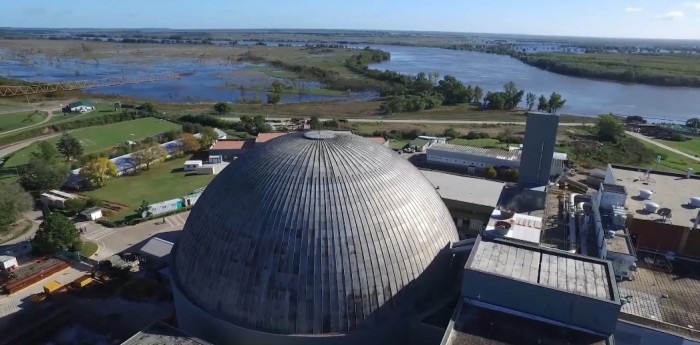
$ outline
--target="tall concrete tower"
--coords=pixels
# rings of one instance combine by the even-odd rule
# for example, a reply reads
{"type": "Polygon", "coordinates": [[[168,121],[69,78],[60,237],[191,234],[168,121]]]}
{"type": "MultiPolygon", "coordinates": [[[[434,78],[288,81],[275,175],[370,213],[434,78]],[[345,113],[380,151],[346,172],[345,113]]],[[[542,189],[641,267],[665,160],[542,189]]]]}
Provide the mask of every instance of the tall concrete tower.
{"type": "Polygon", "coordinates": [[[528,188],[546,185],[549,181],[552,162],[559,122],[559,116],[546,113],[531,112],[527,115],[526,128],[521,158],[519,180],[519,187],[528,188]]]}

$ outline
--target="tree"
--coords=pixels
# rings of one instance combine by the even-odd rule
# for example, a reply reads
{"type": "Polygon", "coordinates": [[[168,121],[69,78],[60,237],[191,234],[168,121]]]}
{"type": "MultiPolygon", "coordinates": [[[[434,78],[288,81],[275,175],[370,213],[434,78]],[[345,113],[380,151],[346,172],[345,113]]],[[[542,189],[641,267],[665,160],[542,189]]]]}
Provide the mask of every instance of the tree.
{"type": "Polygon", "coordinates": [[[550,97],[548,101],[548,111],[553,114],[557,114],[558,110],[560,110],[564,105],[566,101],[566,100],[562,99],[561,95],[555,92],[553,92],[550,97]]]}
{"type": "Polygon", "coordinates": [[[79,140],[72,136],[68,134],[63,134],[59,140],[56,145],[58,151],[65,157],[66,161],[68,161],[79,156],[83,153],[83,148],[79,140]]]}
{"type": "Polygon", "coordinates": [[[598,138],[603,141],[607,141],[616,142],[623,132],[624,131],[623,126],[619,118],[611,114],[606,115],[602,115],[598,118],[596,127],[597,133],[598,138]]]}
{"type": "Polygon", "coordinates": [[[69,212],[70,214],[74,215],[82,211],[87,208],[87,199],[81,198],[72,198],[65,201],[64,204],[65,211],[69,212]]]}
{"type": "Polygon", "coordinates": [[[59,153],[54,146],[45,141],[39,143],[37,151],[33,152],[29,162],[24,173],[20,178],[19,183],[28,191],[43,191],[51,189],[58,189],[66,182],[70,173],[70,169],[65,163],[61,161],[59,153]]]}
{"type": "Polygon", "coordinates": [[[201,136],[200,140],[201,148],[204,149],[209,149],[218,139],[218,135],[216,131],[212,128],[210,127],[204,127],[202,131],[200,132],[201,136]]]}
{"type": "Polygon", "coordinates": [[[480,103],[484,95],[484,91],[480,86],[476,86],[474,89],[474,102],[476,103],[480,103]]]}
{"type": "Polygon", "coordinates": [[[542,94],[539,98],[538,103],[538,111],[548,111],[549,107],[548,99],[543,95],[542,94]]]}
{"type": "Polygon", "coordinates": [[[159,162],[163,160],[167,157],[167,151],[158,145],[155,145],[150,147],[134,152],[131,156],[134,161],[136,167],[141,167],[145,170],[149,170],[151,165],[155,163],[159,162]]]}
{"type": "Polygon", "coordinates": [[[195,152],[200,150],[202,146],[200,142],[193,134],[189,133],[182,133],[179,137],[181,150],[186,153],[190,153],[195,152]]]}
{"type": "Polygon", "coordinates": [[[700,129],[700,118],[692,118],[686,121],[686,126],[695,129],[700,129]]]}
{"type": "Polygon", "coordinates": [[[534,107],[536,100],[536,96],[534,93],[528,92],[526,96],[527,111],[530,112],[534,107]]]}
{"type": "Polygon", "coordinates": [[[497,174],[497,172],[495,168],[491,166],[489,166],[489,167],[485,169],[485,176],[489,178],[496,178],[497,174]]]}
{"type": "Polygon", "coordinates": [[[472,86],[470,85],[469,84],[466,88],[466,102],[468,103],[472,103],[474,99],[474,90],[472,86]]]}
{"type": "Polygon", "coordinates": [[[316,129],[320,130],[322,126],[318,118],[319,117],[312,116],[309,122],[311,130],[312,129],[316,129]]]}
{"type": "Polygon", "coordinates": [[[500,134],[499,137],[502,138],[506,145],[507,148],[510,143],[512,138],[513,132],[511,128],[506,127],[500,134]]]}
{"type": "Polygon", "coordinates": [[[630,124],[644,124],[648,122],[641,116],[635,115],[631,115],[633,116],[627,116],[625,119],[625,123],[630,124]]]}
{"type": "Polygon", "coordinates": [[[436,91],[443,95],[443,105],[453,105],[461,103],[465,103],[467,100],[467,92],[466,88],[462,82],[452,76],[446,75],[443,79],[438,82],[438,86],[436,87],[436,91]]]}
{"type": "Polygon", "coordinates": [[[156,108],[155,107],[152,103],[146,102],[139,106],[138,109],[139,110],[147,114],[153,114],[157,112],[156,108]]]}
{"type": "Polygon", "coordinates": [[[284,84],[279,81],[274,81],[271,86],[272,86],[271,91],[267,96],[267,103],[273,105],[273,107],[278,103],[281,101],[282,95],[284,91],[284,84]]]}
{"type": "Polygon", "coordinates": [[[219,102],[214,105],[214,109],[217,113],[221,114],[225,114],[231,111],[232,109],[231,105],[229,103],[225,102],[219,102]]]}
{"type": "Polygon", "coordinates": [[[106,157],[97,157],[87,162],[85,166],[81,168],[80,173],[90,184],[93,187],[102,187],[109,178],[118,176],[118,172],[117,168],[113,162],[106,157]]]}
{"type": "Polygon", "coordinates": [[[53,213],[43,222],[32,241],[32,248],[39,253],[50,254],[60,251],[65,251],[74,248],[79,242],[79,234],[73,222],[65,216],[59,213],[53,213]]]}
{"type": "Polygon", "coordinates": [[[137,214],[143,217],[149,217],[151,216],[150,207],[150,203],[146,200],[142,200],[142,201],[139,207],[135,210],[137,214]]]}
{"type": "Polygon", "coordinates": [[[519,90],[516,85],[512,80],[503,85],[504,90],[503,93],[503,97],[505,102],[504,109],[512,109],[516,108],[521,101],[524,94],[524,90],[519,90]]]}
{"type": "Polygon", "coordinates": [[[21,188],[21,186],[16,183],[0,183],[0,195],[2,196],[0,199],[0,229],[1,229],[13,224],[20,219],[21,215],[32,207],[32,199],[30,195],[21,188]]]}
{"type": "Polygon", "coordinates": [[[455,129],[450,127],[450,128],[445,129],[443,133],[443,136],[450,138],[456,138],[460,135],[459,134],[455,129]]]}

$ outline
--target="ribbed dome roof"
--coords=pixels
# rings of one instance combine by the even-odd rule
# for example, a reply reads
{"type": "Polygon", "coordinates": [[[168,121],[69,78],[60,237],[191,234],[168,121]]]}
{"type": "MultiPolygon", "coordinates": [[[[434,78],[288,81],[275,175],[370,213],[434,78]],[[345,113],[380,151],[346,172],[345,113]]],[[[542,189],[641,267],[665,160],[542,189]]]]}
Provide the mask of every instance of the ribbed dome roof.
{"type": "Polygon", "coordinates": [[[221,172],[206,189],[191,213],[175,250],[175,279],[187,297],[201,308],[222,319],[240,326],[271,333],[298,334],[346,333],[362,327],[376,325],[395,315],[411,314],[430,302],[426,294],[440,292],[441,281],[427,273],[442,270],[434,262],[458,236],[450,214],[433,187],[414,166],[389,149],[358,136],[331,132],[306,132],[286,135],[256,148],[221,172]],[[428,285],[415,282],[429,281],[428,285]]]}

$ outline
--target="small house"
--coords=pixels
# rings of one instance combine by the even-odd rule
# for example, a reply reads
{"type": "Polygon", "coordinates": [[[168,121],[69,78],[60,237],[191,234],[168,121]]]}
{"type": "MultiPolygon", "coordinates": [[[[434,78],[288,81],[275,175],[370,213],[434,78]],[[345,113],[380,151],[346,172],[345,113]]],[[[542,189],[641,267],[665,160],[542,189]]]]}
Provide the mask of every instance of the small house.
{"type": "Polygon", "coordinates": [[[83,113],[95,109],[95,107],[93,103],[89,101],[76,101],[78,102],[73,102],[63,109],[64,112],[76,112],[83,113]]]}
{"type": "Polygon", "coordinates": [[[85,210],[80,213],[81,216],[88,220],[92,220],[93,221],[99,219],[103,217],[102,212],[100,207],[93,207],[85,210]]]}
{"type": "Polygon", "coordinates": [[[420,138],[416,138],[409,143],[409,147],[414,150],[418,152],[424,152],[428,147],[430,143],[430,141],[425,139],[420,138]]]}
{"type": "Polygon", "coordinates": [[[3,255],[0,255],[0,268],[5,271],[14,269],[14,268],[18,267],[18,263],[16,257],[3,255]]]}
{"type": "Polygon", "coordinates": [[[220,155],[210,155],[208,158],[208,163],[211,164],[215,164],[222,163],[223,161],[223,157],[220,155]]]}
{"type": "Polygon", "coordinates": [[[255,141],[229,140],[218,140],[209,150],[209,155],[218,155],[222,156],[223,160],[228,162],[232,161],[243,154],[252,149],[255,144],[255,141]]]}
{"type": "Polygon", "coordinates": [[[184,163],[183,168],[184,171],[196,171],[199,166],[200,168],[203,164],[202,160],[189,160],[184,163]]]}

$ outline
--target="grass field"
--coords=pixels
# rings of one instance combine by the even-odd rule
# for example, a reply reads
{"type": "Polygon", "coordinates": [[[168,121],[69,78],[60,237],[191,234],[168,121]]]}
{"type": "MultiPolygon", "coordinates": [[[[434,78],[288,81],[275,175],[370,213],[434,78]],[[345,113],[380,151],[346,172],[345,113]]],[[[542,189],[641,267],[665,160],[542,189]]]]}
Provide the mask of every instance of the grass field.
{"type": "MultiPolygon", "coordinates": [[[[80,140],[83,145],[85,153],[99,152],[112,147],[129,140],[137,141],[174,129],[180,129],[179,125],[166,121],[153,118],[145,118],[100,126],[83,128],[68,133],[80,140]]],[[[31,154],[38,145],[35,144],[14,153],[12,157],[4,164],[4,168],[10,168],[28,163],[31,154]]],[[[59,139],[59,137],[48,139],[49,143],[56,143],[59,139]]]]}
{"type": "Polygon", "coordinates": [[[0,133],[32,125],[42,121],[49,115],[45,112],[25,111],[27,112],[23,112],[4,114],[0,114],[0,133]]]}
{"type": "Polygon", "coordinates": [[[182,170],[183,164],[188,158],[181,158],[164,162],[153,167],[149,170],[133,176],[126,176],[113,179],[107,182],[106,186],[92,191],[85,192],[86,195],[100,199],[127,205],[130,207],[110,216],[109,220],[118,220],[135,213],[135,209],[145,200],[154,203],[180,197],[209,184],[214,177],[213,175],[196,175],[182,170]]]}
{"type": "Polygon", "coordinates": [[[394,150],[398,150],[402,149],[408,145],[410,141],[411,140],[403,140],[395,139],[391,139],[389,143],[389,147],[394,150]]]}
{"type": "Polygon", "coordinates": [[[95,254],[98,250],[98,246],[96,243],[89,241],[85,241],[80,243],[80,255],[89,258],[95,254]]]}
{"type": "Polygon", "coordinates": [[[473,139],[469,140],[469,139],[456,138],[449,141],[450,144],[468,146],[481,148],[496,149],[504,149],[505,145],[500,143],[499,139],[473,139]]]}
{"type": "Polygon", "coordinates": [[[667,170],[679,172],[686,172],[688,168],[692,168],[696,172],[700,172],[700,163],[699,163],[688,158],[664,149],[649,143],[643,142],[645,146],[655,152],[656,154],[661,155],[662,159],[659,168],[664,168],[667,170]]]}
{"type": "Polygon", "coordinates": [[[670,147],[677,149],[685,153],[693,155],[700,158],[700,138],[695,137],[688,141],[681,142],[665,140],[660,140],[656,139],[654,140],[670,147]]]}

